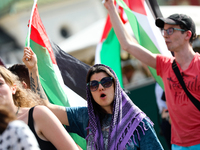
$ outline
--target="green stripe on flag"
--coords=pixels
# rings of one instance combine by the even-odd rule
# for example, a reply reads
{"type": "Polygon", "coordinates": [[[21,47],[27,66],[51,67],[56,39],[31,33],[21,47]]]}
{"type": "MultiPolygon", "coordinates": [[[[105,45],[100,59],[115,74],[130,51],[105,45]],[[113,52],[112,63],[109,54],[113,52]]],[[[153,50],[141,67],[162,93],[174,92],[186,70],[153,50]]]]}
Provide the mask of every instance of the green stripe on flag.
{"type": "MultiPolygon", "coordinates": [[[[69,107],[70,106],[68,101],[67,96],[64,91],[64,85],[62,77],[58,68],[57,64],[53,64],[54,59],[50,59],[50,54],[51,52],[53,58],[53,52],[48,38],[44,27],[40,18],[39,14],[37,10],[37,5],[33,5],[33,10],[32,8],[33,15],[31,15],[31,21],[29,21],[33,24],[28,27],[32,27],[30,29],[30,35],[28,32],[28,35],[26,39],[26,47],[29,46],[28,43],[30,43],[31,50],[32,49],[33,50],[37,57],[38,71],[39,71],[40,81],[45,92],[47,96],[51,103],[62,106],[69,107]],[[42,43],[40,44],[42,45],[38,44],[37,43],[42,43]],[[41,46],[44,45],[45,47],[41,46]],[[46,49],[49,48],[48,50],[46,49]]],[[[78,135],[74,133],[69,133],[77,144],[82,147],[82,149],[86,150],[86,140],[78,135]]]]}
{"type": "MultiPolygon", "coordinates": [[[[46,48],[45,48],[31,40],[30,41],[30,46],[36,55],[37,56],[38,64],[38,69],[40,76],[40,81],[42,85],[47,96],[51,103],[62,106],[66,106],[68,107],[70,106],[68,102],[67,97],[64,92],[62,88],[59,84],[59,82],[56,75],[52,61],[51,61],[49,53],[46,48]]],[[[86,140],[83,138],[74,133],[69,133],[76,143],[85,150],[86,150],[86,140]]]]}
{"type": "MultiPolygon", "coordinates": [[[[130,8],[121,0],[116,0],[118,5],[122,7],[123,9],[124,7],[124,10],[128,18],[130,24],[133,31],[134,35],[136,38],[139,44],[149,50],[153,53],[159,54],[160,53],[159,51],[147,34],[138,22],[136,16],[134,15],[132,10],[130,10],[130,8]]],[[[164,89],[164,85],[161,77],[159,76],[157,76],[156,70],[150,67],[148,67],[151,73],[160,86],[164,89]]]]}
{"type": "Polygon", "coordinates": [[[118,40],[113,29],[113,27],[110,31],[108,36],[102,44],[102,48],[100,53],[101,63],[106,65],[112,68],[115,72],[120,82],[121,87],[123,87],[122,75],[121,68],[120,50],[120,45],[118,40]]]}
{"type": "MultiPolygon", "coordinates": [[[[140,38],[141,44],[139,45],[141,45],[152,52],[153,53],[157,54],[160,53],[159,51],[152,41],[140,25],[140,38]]],[[[162,88],[163,90],[164,88],[164,84],[161,77],[159,76],[157,76],[157,74],[156,70],[148,66],[149,69],[154,78],[162,88]]]]}
{"type": "Polygon", "coordinates": [[[46,48],[45,48],[31,40],[30,41],[30,46],[36,55],[37,56],[38,72],[39,70],[40,81],[51,103],[58,105],[65,106],[70,106],[66,96],[62,88],[58,83],[59,83],[55,72],[53,64],[50,58],[49,53],[46,48]]]}
{"type": "Polygon", "coordinates": [[[87,144],[85,139],[78,135],[74,133],[69,133],[71,137],[72,137],[76,144],[77,143],[83,150],[87,150],[87,144]]]}
{"type": "Polygon", "coordinates": [[[137,19],[130,8],[121,0],[116,0],[117,4],[123,8],[128,18],[128,20],[130,24],[133,31],[134,35],[140,45],[141,42],[140,39],[140,34],[139,25],[137,19]],[[133,25],[135,26],[132,26],[133,25]]]}

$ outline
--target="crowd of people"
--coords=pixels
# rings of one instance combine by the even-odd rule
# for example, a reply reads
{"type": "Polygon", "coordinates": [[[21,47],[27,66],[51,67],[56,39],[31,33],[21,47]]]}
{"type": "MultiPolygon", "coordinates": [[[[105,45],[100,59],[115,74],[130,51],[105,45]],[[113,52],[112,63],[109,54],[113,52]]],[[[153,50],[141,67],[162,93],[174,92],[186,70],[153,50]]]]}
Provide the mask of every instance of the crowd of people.
{"type": "Polygon", "coordinates": [[[40,98],[40,96],[31,90],[29,89],[24,88],[22,84],[19,80],[17,76],[10,72],[9,70],[2,66],[0,66],[0,81],[1,99],[1,103],[5,103],[16,112],[15,115],[17,119],[22,121],[28,125],[32,132],[35,136],[41,149],[74,149],[78,149],[78,147],[70,136],[66,131],[60,122],[57,118],[49,109],[41,105],[44,105],[44,101],[40,98]]]}
{"type": "MultiPolygon", "coordinates": [[[[40,83],[37,62],[37,58],[31,48],[25,46],[23,59],[24,65],[14,65],[8,69],[2,66],[0,66],[0,134],[0,149],[33,149],[50,150],[57,149],[62,150],[67,149],[71,150],[82,149],[71,137],[68,132],[75,133],[86,139],[87,145],[87,149],[106,150],[119,150],[123,149],[142,150],[162,150],[164,149],[157,136],[150,118],[138,107],[132,101],[121,87],[118,79],[114,71],[108,66],[101,64],[96,64],[90,68],[87,74],[86,83],[87,107],[66,107],[60,106],[50,103],[40,83]]],[[[199,88],[199,77],[198,75],[199,69],[200,54],[193,52],[192,43],[196,36],[196,31],[194,22],[190,17],[182,14],[174,14],[166,18],[157,18],[155,22],[156,26],[161,29],[164,38],[169,51],[174,53],[174,57],[167,57],[160,54],[154,54],[138,44],[136,40],[128,33],[119,17],[114,4],[114,0],[105,0],[103,4],[107,10],[111,20],[112,25],[119,41],[123,49],[145,64],[155,69],[157,73],[163,80],[167,107],[160,107],[160,113],[168,111],[168,118],[170,118],[171,132],[171,141],[170,145],[172,150],[195,150],[200,149],[200,138],[198,134],[200,130],[200,122],[199,111],[196,107],[190,100],[185,92],[181,87],[172,67],[174,59],[180,71],[188,90],[196,99],[200,99],[199,88]]]]}

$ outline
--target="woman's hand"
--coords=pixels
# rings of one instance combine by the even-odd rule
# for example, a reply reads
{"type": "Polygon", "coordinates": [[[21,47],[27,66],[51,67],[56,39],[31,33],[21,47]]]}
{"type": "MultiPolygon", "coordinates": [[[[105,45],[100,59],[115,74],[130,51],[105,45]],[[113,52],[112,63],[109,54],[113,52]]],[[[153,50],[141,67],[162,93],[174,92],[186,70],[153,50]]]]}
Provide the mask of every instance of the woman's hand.
{"type": "Polygon", "coordinates": [[[24,50],[24,54],[22,60],[26,66],[29,70],[34,69],[32,68],[37,67],[37,58],[35,54],[30,47],[25,47],[24,50]]]}

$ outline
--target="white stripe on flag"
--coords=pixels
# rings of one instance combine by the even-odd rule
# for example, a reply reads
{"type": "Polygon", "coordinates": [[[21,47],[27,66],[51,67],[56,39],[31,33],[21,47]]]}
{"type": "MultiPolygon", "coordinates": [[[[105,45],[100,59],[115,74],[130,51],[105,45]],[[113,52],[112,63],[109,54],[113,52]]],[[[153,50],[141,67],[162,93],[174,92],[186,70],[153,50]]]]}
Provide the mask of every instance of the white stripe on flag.
{"type": "Polygon", "coordinates": [[[144,4],[147,15],[147,16],[134,12],[133,12],[137,19],[139,23],[145,31],[152,41],[157,48],[160,52],[160,53],[165,55],[166,56],[171,56],[171,54],[167,48],[166,44],[160,30],[155,24],[155,20],[150,10],[149,9],[148,4],[147,6],[146,1],[144,4]]]}
{"type": "Polygon", "coordinates": [[[95,64],[101,64],[101,60],[100,55],[102,48],[102,43],[100,43],[102,42],[98,43],[95,54],[95,64]]]}
{"type": "Polygon", "coordinates": [[[65,85],[59,69],[57,65],[53,64],[54,70],[55,72],[59,83],[64,92],[64,93],[68,93],[66,95],[68,99],[68,101],[70,105],[70,107],[86,106],[87,106],[87,101],[85,100],[72,90],[67,86],[65,85]]]}

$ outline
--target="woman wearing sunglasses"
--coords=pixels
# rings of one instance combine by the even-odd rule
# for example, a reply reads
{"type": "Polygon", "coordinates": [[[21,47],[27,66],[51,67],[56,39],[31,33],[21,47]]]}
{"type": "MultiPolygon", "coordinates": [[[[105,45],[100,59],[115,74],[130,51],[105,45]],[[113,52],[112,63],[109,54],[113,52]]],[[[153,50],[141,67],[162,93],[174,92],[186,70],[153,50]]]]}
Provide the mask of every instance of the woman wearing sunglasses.
{"type": "MultiPolygon", "coordinates": [[[[92,66],[88,72],[86,80],[87,82],[86,84],[88,107],[66,107],[59,106],[49,103],[49,101],[45,100],[45,105],[52,110],[53,113],[58,117],[62,124],[68,125],[65,128],[70,132],[76,133],[87,140],[87,149],[104,150],[120,150],[124,149],[141,150],[163,150],[162,146],[160,143],[152,126],[153,124],[146,116],[129,98],[120,86],[118,79],[114,72],[110,67],[100,64],[92,66]]],[[[38,78],[38,72],[32,72],[29,65],[32,62],[35,66],[37,68],[37,63],[34,63],[32,57],[36,57],[30,48],[25,48],[24,62],[32,75],[38,78]],[[29,63],[25,59],[26,55],[29,56],[29,63]]],[[[35,86],[39,88],[40,86],[35,83],[35,86]]],[[[38,79],[34,79],[35,81],[39,81],[38,79]]],[[[36,71],[37,69],[31,69],[36,71]]]]}
{"type": "Polygon", "coordinates": [[[110,67],[100,64],[92,66],[87,75],[87,95],[88,107],[82,108],[66,108],[68,120],[70,127],[70,132],[75,132],[81,135],[87,139],[87,149],[108,150],[120,150],[124,149],[141,150],[159,150],[163,149],[152,126],[153,123],[149,120],[146,116],[129,98],[120,86],[118,79],[113,71],[110,67]]]}

